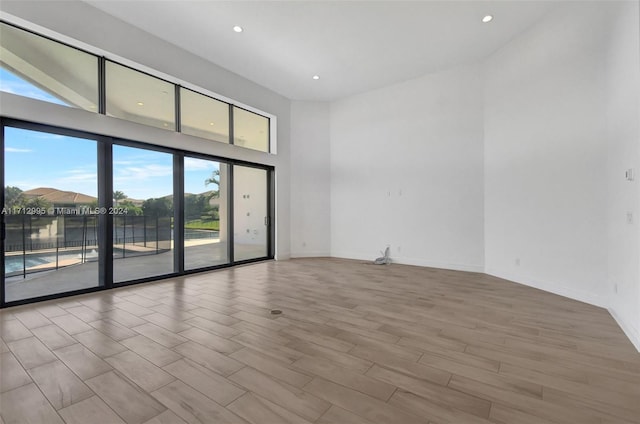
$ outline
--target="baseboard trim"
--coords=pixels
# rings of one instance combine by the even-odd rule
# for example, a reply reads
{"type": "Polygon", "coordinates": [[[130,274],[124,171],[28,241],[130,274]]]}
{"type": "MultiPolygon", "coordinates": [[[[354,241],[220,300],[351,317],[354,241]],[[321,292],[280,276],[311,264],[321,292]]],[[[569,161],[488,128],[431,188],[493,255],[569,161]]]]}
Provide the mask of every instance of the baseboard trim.
{"type": "MultiPolygon", "coordinates": [[[[484,271],[484,266],[478,265],[460,264],[430,261],[420,258],[397,257],[391,256],[392,263],[433,268],[470,272],[483,273],[484,271]]],[[[365,260],[372,262],[377,258],[357,253],[347,252],[335,252],[330,255],[333,257],[347,259],[365,260]]]]}
{"type": "Polygon", "coordinates": [[[291,258],[291,256],[290,252],[277,252],[275,256],[275,259],[278,260],[287,260],[291,258]]]}
{"type": "Polygon", "coordinates": [[[579,301],[607,309],[608,305],[606,301],[603,297],[594,295],[590,293],[562,286],[555,282],[548,282],[533,278],[534,277],[518,275],[490,268],[486,269],[486,274],[507,280],[515,283],[524,285],[542,290],[548,292],[579,301]]]}
{"type": "Polygon", "coordinates": [[[640,353],[640,331],[617,314],[615,310],[611,308],[607,308],[610,314],[617,323],[622,330],[629,339],[639,353],[640,353]]]}
{"type": "Polygon", "coordinates": [[[292,252],[291,254],[291,258],[304,258],[323,257],[328,257],[330,256],[329,252],[325,251],[314,251],[310,252],[292,252]]]}

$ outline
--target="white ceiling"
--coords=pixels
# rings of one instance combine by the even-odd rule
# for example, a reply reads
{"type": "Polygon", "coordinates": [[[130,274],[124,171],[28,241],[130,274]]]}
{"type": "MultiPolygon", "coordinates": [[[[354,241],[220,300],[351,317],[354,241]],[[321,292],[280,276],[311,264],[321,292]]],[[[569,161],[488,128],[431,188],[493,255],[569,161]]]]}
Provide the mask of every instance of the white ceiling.
{"type": "Polygon", "coordinates": [[[101,10],[291,99],[329,101],[388,85],[461,64],[477,62],[488,56],[540,19],[558,5],[558,1],[323,1],[170,1],[138,0],[128,1],[84,0],[101,10]],[[487,13],[496,17],[490,24],[483,24],[481,20],[487,13]],[[241,25],[245,32],[235,33],[232,29],[234,25],[241,25]],[[314,74],[320,75],[320,81],[311,79],[314,74]]]}

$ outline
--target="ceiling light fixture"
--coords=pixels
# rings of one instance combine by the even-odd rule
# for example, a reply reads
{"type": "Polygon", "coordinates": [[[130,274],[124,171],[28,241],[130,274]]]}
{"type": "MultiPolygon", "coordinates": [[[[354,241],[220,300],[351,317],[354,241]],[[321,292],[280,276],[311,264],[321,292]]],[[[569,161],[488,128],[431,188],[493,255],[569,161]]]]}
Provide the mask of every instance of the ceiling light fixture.
{"type": "Polygon", "coordinates": [[[488,23],[492,21],[493,20],[493,16],[491,15],[487,15],[483,17],[482,20],[483,23],[488,23]]]}
{"type": "Polygon", "coordinates": [[[243,32],[243,28],[239,26],[237,26],[237,25],[233,27],[233,30],[238,33],[239,33],[243,32]]]}
{"type": "Polygon", "coordinates": [[[314,75],[312,78],[315,80],[319,80],[321,78],[317,75],[314,75]]]}
{"type": "Polygon", "coordinates": [[[212,126],[214,125],[214,122],[210,122],[209,125],[212,126]]]}
{"type": "Polygon", "coordinates": [[[139,106],[143,106],[145,104],[142,102],[137,102],[138,107],[139,106]]]}

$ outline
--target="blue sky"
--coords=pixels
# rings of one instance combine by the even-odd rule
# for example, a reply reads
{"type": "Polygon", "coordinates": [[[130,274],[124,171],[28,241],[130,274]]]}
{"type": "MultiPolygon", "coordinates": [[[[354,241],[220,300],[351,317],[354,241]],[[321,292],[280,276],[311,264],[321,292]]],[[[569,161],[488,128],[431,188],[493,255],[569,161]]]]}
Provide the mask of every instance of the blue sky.
{"type": "MultiPolygon", "coordinates": [[[[97,193],[97,141],[37,132],[7,127],[5,134],[5,185],[18,187],[25,190],[41,187],[50,187],[62,190],[77,192],[96,197],[97,193]]],[[[113,189],[123,191],[128,197],[142,200],[153,197],[161,197],[172,193],[173,181],[173,169],[172,158],[170,154],[114,145],[113,155],[114,167],[113,189]]],[[[212,185],[206,186],[204,182],[220,164],[214,162],[191,158],[185,158],[185,191],[189,193],[200,193],[217,188],[212,185]]]]}
{"type": "MultiPolygon", "coordinates": [[[[62,190],[76,192],[97,197],[97,145],[96,141],[6,127],[5,136],[5,186],[18,186],[22,191],[40,187],[50,187],[62,190]]],[[[113,185],[115,190],[123,191],[128,197],[142,200],[153,197],[160,197],[172,194],[173,182],[173,171],[172,156],[169,154],[121,146],[114,146],[113,156],[114,166],[113,185]]],[[[219,163],[191,158],[185,158],[185,193],[200,193],[217,188],[213,185],[206,186],[204,182],[218,167],[219,163]]],[[[0,90],[44,101],[65,105],[62,101],[5,70],[0,68],[0,90]]]]}
{"type": "Polygon", "coordinates": [[[54,96],[26,81],[20,78],[3,68],[0,68],[0,91],[16,94],[26,97],[58,104],[68,106],[68,104],[54,96]]]}

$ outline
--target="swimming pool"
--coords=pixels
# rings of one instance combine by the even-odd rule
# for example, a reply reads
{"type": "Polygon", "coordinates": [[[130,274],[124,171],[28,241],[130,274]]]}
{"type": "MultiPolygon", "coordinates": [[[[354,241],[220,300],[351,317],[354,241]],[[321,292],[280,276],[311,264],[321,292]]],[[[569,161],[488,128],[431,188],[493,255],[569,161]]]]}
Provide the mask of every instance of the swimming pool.
{"type": "MultiPolygon", "coordinates": [[[[24,259],[24,264],[27,270],[33,267],[46,264],[51,264],[52,267],[55,267],[56,257],[55,255],[37,255],[29,254],[24,259]]],[[[14,273],[23,272],[23,255],[17,255],[15,256],[5,256],[5,274],[8,275],[14,273]]],[[[71,255],[67,254],[65,255],[59,255],[57,260],[61,261],[65,259],[69,259],[78,258],[77,254],[71,255]]]]}

